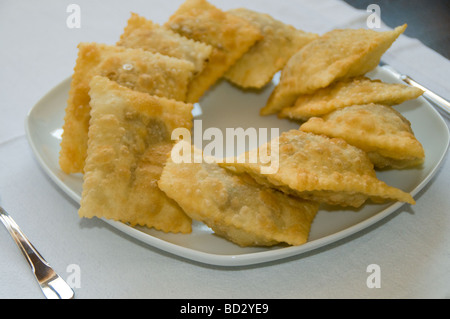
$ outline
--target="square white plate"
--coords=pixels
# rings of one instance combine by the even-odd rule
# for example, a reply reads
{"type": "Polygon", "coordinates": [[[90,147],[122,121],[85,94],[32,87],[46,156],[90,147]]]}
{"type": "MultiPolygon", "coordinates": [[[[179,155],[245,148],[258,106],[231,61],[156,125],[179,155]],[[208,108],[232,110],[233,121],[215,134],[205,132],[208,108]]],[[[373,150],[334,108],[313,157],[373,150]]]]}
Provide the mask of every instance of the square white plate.
{"type": "MultiPolygon", "coordinates": [[[[131,227],[123,223],[107,220],[106,222],[128,235],[167,252],[203,263],[226,266],[234,266],[254,264],[275,260],[303,253],[331,243],[353,234],[375,223],[398,209],[404,203],[390,203],[382,205],[367,204],[357,210],[338,209],[334,210],[320,210],[313,222],[308,242],[300,246],[278,246],[267,248],[242,248],[214,234],[209,227],[194,221],[192,234],[168,234],[158,231],[141,227],[131,227]]],[[[29,143],[38,161],[44,170],[56,184],[74,200],[80,202],[82,187],[82,174],[68,175],[60,170],[58,163],[63,122],[70,84],[69,77],[45,95],[30,111],[26,119],[26,130],[29,143]]],[[[263,117],[259,115],[260,108],[264,106],[276,82],[276,76],[273,83],[259,91],[254,90],[244,91],[224,81],[218,82],[203,98],[193,111],[195,120],[202,120],[202,131],[210,127],[220,128],[224,133],[226,128],[279,128],[280,133],[292,129],[297,129],[299,125],[291,121],[278,119],[275,115],[263,117]]],[[[395,107],[411,122],[413,131],[424,147],[426,156],[425,164],[417,169],[378,171],[377,176],[388,184],[415,195],[429,182],[438,169],[446,154],[449,143],[449,129],[439,114],[422,96],[415,100],[409,101],[395,107]]],[[[392,83],[400,83],[379,66],[367,76],[392,83]]],[[[209,142],[205,141],[203,146],[209,142]]]]}

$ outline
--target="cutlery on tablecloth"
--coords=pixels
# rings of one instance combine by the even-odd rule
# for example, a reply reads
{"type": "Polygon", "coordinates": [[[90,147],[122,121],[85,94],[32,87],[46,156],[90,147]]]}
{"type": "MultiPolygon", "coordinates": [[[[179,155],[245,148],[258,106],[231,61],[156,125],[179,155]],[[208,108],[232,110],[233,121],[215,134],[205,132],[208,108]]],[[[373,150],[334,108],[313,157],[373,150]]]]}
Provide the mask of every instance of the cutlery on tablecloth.
{"type": "Polygon", "coordinates": [[[445,99],[419,83],[406,74],[403,74],[396,70],[391,66],[380,61],[380,66],[385,70],[398,79],[410,85],[418,88],[424,91],[423,96],[437,106],[448,115],[450,115],[450,102],[445,99]]]}
{"type": "Polygon", "coordinates": [[[44,294],[47,299],[70,299],[74,297],[74,292],[70,286],[54,271],[43,257],[38,252],[8,213],[0,206],[0,219],[7,229],[27,260],[44,294]]]}

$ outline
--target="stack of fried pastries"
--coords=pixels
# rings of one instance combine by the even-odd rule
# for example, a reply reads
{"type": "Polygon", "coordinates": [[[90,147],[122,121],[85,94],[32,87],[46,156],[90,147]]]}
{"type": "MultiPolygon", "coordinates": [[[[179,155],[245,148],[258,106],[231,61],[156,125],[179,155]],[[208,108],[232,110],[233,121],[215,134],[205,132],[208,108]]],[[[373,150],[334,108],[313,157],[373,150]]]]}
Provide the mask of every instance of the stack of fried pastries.
{"type": "Polygon", "coordinates": [[[367,30],[333,30],[322,36],[296,29],[268,15],[243,8],[224,11],[203,0],[186,0],[162,26],[133,12],[117,44],[80,43],[65,114],[59,163],[63,173],[83,173],[83,187],[79,215],[86,218],[100,217],[174,233],[191,233],[193,219],[205,223],[217,234],[241,246],[301,245],[307,241],[314,218],[321,204],[359,207],[369,200],[373,202],[398,201],[415,204],[411,195],[377,179],[374,168],[403,168],[421,164],[425,156],[422,146],[415,137],[410,122],[391,106],[419,97],[422,92],[404,85],[385,83],[364,76],[378,64],[381,56],[404,30],[406,25],[387,32],[367,30]],[[207,91],[222,78],[242,89],[260,89],[266,86],[280,70],[281,77],[266,105],[261,108],[261,115],[272,114],[304,122],[299,129],[287,132],[256,149],[224,162],[205,161],[201,150],[191,146],[190,141],[177,141],[171,136],[174,130],[180,128],[191,130],[193,103],[198,102],[207,91]],[[263,172],[267,162],[248,162],[246,158],[258,158],[262,152],[273,155],[271,164],[278,168],[272,173],[263,172]],[[180,146],[191,153],[193,162],[173,161],[172,154],[180,146]]]}
{"type": "MultiPolygon", "coordinates": [[[[272,188],[259,184],[247,174],[235,174],[213,162],[209,163],[203,160],[193,160],[188,163],[175,163],[169,157],[159,181],[159,186],[167,195],[175,200],[191,218],[201,221],[212,228],[215,233],[228,239],[242,246],[257,245],[269,246],[282,242],[292,245],[299,245],[307,242],[310,226],[318,209],[319,203],[291,196],[272,188]]],[[[192,147],[191,153],[193,157],[203,157],[202,151],[192,147]]],[[[184,140],[178,143],[189,143],[184,140]]]]}

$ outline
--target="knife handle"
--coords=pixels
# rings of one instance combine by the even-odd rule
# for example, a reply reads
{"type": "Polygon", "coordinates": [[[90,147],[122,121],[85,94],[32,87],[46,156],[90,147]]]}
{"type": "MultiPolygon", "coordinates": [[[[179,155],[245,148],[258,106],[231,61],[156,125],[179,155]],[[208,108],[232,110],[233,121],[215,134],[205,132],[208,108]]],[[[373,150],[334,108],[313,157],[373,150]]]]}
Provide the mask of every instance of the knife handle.
{"type": "Polygon", "coordinates": [[[425,97],[431,101],[443,110],[449,115],[450,115],[450,103],[445,99],[418,83],[410,77],[406,75],[402,75],[402,80],[406,82],[406,83],[410,85],[418,88],[424,91],[424,97],[425,97]]]}

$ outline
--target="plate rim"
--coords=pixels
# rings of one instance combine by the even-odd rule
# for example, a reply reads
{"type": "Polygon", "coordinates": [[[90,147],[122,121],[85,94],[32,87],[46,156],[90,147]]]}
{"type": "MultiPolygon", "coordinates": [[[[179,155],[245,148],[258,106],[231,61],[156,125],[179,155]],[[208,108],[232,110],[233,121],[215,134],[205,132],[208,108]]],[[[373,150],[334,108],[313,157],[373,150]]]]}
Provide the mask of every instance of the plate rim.
{"type": "MultiPolygon", "coordinates": [[[[162,251],[169,253],[175,256],[184,258],[204,264],[219,266],[244,266],[260,264],[295,256],[314,250],[339,241],[355,234],[382,220],[402,207],[405,203],[399,202],[395,202],[372,216],[351,226],[326,236],[306,242],[305,244],[298,246],[290,246],[277,249],[239,254],[216,254],[197,250],[179,245],[151,235],[143,232],[122,222],[100,218],[107,224],[117,229],[123,233],[162,251]]],[[[33,114],[44,101],[70,83],[72,77],[69,76],[57,84],[39,99],[27,113],[25,120],[25,131],[27,140],[40,166],[55,184],[69,196],[74,201],[79,205],[81,198],[78,194],[65,184],[51,169],[46,163],[33,139],[30,127],[33,114]]],[[[425,177],[410,193],[413,197],[423,189],[431,180],[436,174],[442,165],[447,155],[450,143],[450,131],[441,114],[421,95],[420,98],[429,111],[433,113],[445,129],[446,145],[437,163],[425,177]]],[[[377,66],[376,70],[380,71],[384,74],[388,74],[383,69],[377,66]]]]}

